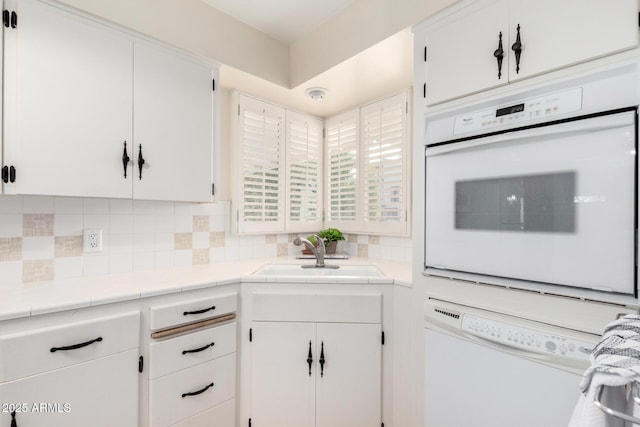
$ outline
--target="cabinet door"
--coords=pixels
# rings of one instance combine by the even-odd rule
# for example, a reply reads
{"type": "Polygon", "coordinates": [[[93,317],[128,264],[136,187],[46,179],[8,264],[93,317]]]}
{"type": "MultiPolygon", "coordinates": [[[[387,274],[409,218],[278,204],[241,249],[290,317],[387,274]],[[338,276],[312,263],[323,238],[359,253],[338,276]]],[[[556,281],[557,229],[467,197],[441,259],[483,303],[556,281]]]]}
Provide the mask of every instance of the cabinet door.
{"type": "Polygon", "coordinates": [[[358,324],[318,323],[317,328],[317,353],[320,361],[324,357],[324,369],[318,368],[316,374],[317,381],[316,414],[316,427],[330,427],[379,426],[381,422],[381,403],[382,399],[381,388],[381,324],[358,324]]]}
{"type": "Polygon", "coordinates": [[[0,385],[0,402],[9,406],[0,413],[0,425],[9,427],[12,409],[16,411],[15,417],[18,427],[54,426],[77,427],[112,427],[116,426],[133,427],[138,425],[138,373],[137,369],[139,352],[135,349],[91,361],[6,383],[0,385]]]}
{"type": "Polygon", "coordinates": [[[426,50],[426,93],[427,105],[430,105],[508,83],[508,59],[509,55],[508,26],[508,9],[504,1],[480,4],[475,3],[458,12],[435,23],[427,31],[426,50]],[[498,72],[498,64],[493,52],[499,47],[500,34],[502,34],[504,56],[500,76],[498,72]]]}
{"type": "Polygon", "coordinates": [[[315,323],[280,322],[252,322],[253,330],[251,348],[251,411],[252,427],[315,427],[315,382],[318,359],[315,340],[315,323]],[[310,346],[313,360],[311,369],[307,363],[310,346]]]}
{"type": "Polygon", "coordinates": [[[509,44],[508,51],[510,58],[509,79],[513,81],[543,72],[584,61],[637,46],[638,36],[637,22],[638,18],[638,6],[636,0],[616,0],[615,4],[600,0],[565,0],[561,1],[547,0],[532,1],[528,0],[516,0],[511,4],[509,33],[512,45],[515,41],[519,24],[522,47],[521,59],[518,72],[514,53],[509,44]]]}
{"type": "Polygon", "coordinates": [[[177,53],[158,46],[136,41],[134,49],[134,133],[135,149],[133,159],[135,165],[134,180],[134,197],[138,199],[185,201],[211,201],[212,189],[213,81],[213,73],[211,68],[177,53]],[[140,154],[145,162],[140,176],[138,161],[140,154]]]}
{"type": "Polygon", "coordinates": [[[4,186],[6,193],[66,195],[70,196],[131,197],[132,185],[130,174],[125,177],[122,159],[125,141],[131,156],[132,76],[132,41],[112,29],[54,6],[31,0],[13,1],[18,18],[17,29],[5,28],[4,97],[4,139],[5,163],[16,168],[16,182],[4,186]]]}

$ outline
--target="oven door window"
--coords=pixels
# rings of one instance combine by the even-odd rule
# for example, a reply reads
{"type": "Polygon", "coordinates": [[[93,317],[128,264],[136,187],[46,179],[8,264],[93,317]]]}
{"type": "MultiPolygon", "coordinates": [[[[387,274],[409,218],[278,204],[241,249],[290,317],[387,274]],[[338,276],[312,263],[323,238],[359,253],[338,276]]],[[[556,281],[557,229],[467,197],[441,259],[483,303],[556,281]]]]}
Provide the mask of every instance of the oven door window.
{"type": "Polygon", "coordinates": [[[576,212],[574,200],[576,192],[575,187],[576,171],[556,172],[534,175],[524,175],[459,181],[455,182],[455,230],[496,230],[529,232],[568,233],[575,233],[575,220],[576,212]]]}
{"type": "Polygon", "coordinates": [[[495,135],[431,147],[426,149],[425,266],[437,268],[629,294],[635,293],[636,173],[636,112],[630,111],[495,135]]]}

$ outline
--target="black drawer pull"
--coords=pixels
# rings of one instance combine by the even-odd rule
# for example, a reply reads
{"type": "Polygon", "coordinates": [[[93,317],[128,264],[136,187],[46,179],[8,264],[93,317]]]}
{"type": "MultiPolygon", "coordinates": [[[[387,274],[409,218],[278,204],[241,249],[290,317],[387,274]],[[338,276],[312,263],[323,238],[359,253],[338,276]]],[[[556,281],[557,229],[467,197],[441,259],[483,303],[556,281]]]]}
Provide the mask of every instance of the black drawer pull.
{"type": "Polygon", "coordinates": [[[2,180],[5,184],[9,182],[9,167],[5,165],[2,169],[2,180]]]}
{"type": "Polygon", "coordinates": [[[64,351],[73,350],[85,347],[97,342],[101,342],[103,339],[102,337],[98,337],[98,338],[82,343],[69,346],[57,347],[52,347],[49,352],[64,351]]]}
{"type": "Polygon", "coordinates": [[[194,392],[183,393],[181,396],[182,396],[182,398],[189,396],[193,396],[198,395],[203,393],[215,385],[214,384],[213,382],[211,383],[202,389],[194,392]]]}
{"type": "Polygon", "coordinates": [[[191,353],[196,353],[201,352],[205,350],[214,346],[216,344],[213,342],[209,344],[199,348],[191,350],[186,350],[182,351],[182,355],[188,354],[191,353]]]}
{"type": "Polygon", "coordinates": [[[194,315],[206,313],[206,312],[215,310],[217,308],[214,306],[200,310],[192,311],[187,311],[183,312],[184,317],[185,316],[190,315],[194,315]]]}

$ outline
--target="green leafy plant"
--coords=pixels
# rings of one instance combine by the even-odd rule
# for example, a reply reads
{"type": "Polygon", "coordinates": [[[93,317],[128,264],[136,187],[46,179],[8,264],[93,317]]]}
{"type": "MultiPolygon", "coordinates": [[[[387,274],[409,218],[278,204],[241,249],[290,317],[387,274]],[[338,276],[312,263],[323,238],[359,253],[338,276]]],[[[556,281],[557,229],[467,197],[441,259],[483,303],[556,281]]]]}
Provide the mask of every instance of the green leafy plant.
{"type": "Polygon", "coordinates": [[[326,246],[333,241],[345,240],[345,239],[341,231],[335,228],[328,228],[317,233],[320,238],[322,238],[326,246]]]}

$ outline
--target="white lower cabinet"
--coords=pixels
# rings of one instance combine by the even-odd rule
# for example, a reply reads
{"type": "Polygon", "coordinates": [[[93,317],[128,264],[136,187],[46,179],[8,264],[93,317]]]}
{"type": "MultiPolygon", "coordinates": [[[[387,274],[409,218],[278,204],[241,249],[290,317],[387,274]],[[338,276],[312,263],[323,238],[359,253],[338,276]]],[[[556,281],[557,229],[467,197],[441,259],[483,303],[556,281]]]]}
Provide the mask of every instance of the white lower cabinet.
{"type": "Polygon", "coordinates": [[[138,373],[137,369],[139,353],[136,349],[114,355],[6,383],[0,385],[1,419],[0,426],[10,426],[14,410],[16,427],[47,426],[84,427],[104,427],[125,426],[134,427],[138,425],[138,373]]]}
{"type": "Polygon", "coordinates": [[[149,344],[148,397],[148,427],[186,426],[193,427],[235,427],[236,365],[236,349],[237,325],[233,318],[238,305],[238,292],[214,292],[196,292],[187,297],[168,297],[152,303],[149,308],[149,327],[152,332],[149,344]]]}
{"type": "Polygon", "coordinates": [[[251,354],[246,358],[250,380],[242,383],[251,390],[244,397],[249,397],[248,412],[251,427],[329,427],[378,426],[382,424],[383,379],[382,298],[381,293],[329,293],[261,292],[253,292],[251,300],[250,342],[245,350],[251,354]]]}
{"type": "Polygon", "coordinates": [[[92,316],[90,311],[80,311],[58,316],[39,316],[35,318],[1,325],[3,331],[0,340],[0,427],[56,426],[75,427],[95,426],[100,427],[127,426],[136,427],[138,423],[140,313],[135,311],[100,317],[92,316]]]}
{"type": "Polygon", "coordinates": [[[251,400],[252,427],[334,427],[377,426],[381,425],[381,324],[276,322],[252,322],[252,375],[251,400]]]}

